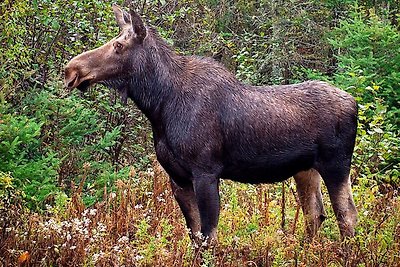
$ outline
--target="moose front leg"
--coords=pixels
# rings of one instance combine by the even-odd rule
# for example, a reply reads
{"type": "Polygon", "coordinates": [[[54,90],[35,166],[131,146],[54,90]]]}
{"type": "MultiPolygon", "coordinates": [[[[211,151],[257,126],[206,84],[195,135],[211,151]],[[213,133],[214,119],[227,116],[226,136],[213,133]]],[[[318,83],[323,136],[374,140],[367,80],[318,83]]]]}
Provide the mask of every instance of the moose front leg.
{"type": "Polygon", "coordinates": [[[201,227],[201,232],[203,241],[206,241],[206,246],[213,245],[217,240],[217,226],[219,218],[220,207],[219,186],[219,179],[214,175],[203,174],[199,174],[194,177],[193,184],[200,215],[201,227]]]}
{"type": "Polygon", "coordinates": [[[195,241],[195,235],[200,232],[201,228],[200,216],[196,198],[193,188],[192,184],[188,184],[182,187],[178,186],[171,178],[171,185],[174,196],[177,201],[184,216],[186,221],[187,227],[191,230],[190,236],[193,241],[195,241]]]}

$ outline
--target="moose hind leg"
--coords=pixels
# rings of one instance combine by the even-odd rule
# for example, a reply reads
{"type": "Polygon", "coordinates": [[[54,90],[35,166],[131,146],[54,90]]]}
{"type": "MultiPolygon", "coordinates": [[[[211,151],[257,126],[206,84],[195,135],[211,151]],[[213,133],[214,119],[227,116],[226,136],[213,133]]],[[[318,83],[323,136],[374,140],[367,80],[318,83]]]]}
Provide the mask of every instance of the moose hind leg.
{"type": "Polygon", "coordinates": [[[322,177],[323,178],[327,187],[333,208],[339,227],[342,239],[346,237],[353,237],[355,232],[354,229],[357,222],[357,211],[354,202],[351,189],[351,183],[350,178],[347,171],[346,175],[337,175],[337,171],[335,176],[335,174],[331,176],[329,174],[322,177]],[[337,177],[347,177],[344,179],[340,179],[336,181],[337,177]]]}
{"type": "Polygon", "coordinates": [[[300,172],[294,175],[299,199],[301,204],[304,216],[305,221],[306,231],[308,238],[312,239],[316,234],[323,221],[325,220],[326,216],[322,200],[321,187],[321,178],[318,172],[314,168],[309,170],[300,172]]]}
{"type": "Polygon", "coordinates": [[[199,211],[195,194],[193,190],[192,184],[187,185],[183,187],[178,186],[171,178],[171,185],[174,196],[177,201],[184,216],[186,221],[187,227],[191,230],[190,237],[194,242],[196,234],[200,232],[201,228],[200,214],[199,211]]]}

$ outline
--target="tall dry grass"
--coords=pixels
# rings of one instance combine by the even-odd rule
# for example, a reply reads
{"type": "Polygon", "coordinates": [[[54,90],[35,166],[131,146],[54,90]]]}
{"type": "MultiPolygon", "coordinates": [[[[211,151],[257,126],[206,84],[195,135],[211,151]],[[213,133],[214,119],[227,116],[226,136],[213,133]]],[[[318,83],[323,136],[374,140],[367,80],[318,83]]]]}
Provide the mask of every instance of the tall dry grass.
{"type": "Polygon", "coordinates": [[[167,177],[156,162],[152,170],[136,174],[131,170],[132,176],[139,177],[140,186],[133,186],[131,180],[117,181],[115,193],[104,187],[104,200],[91,207],[85,207],[82,200],[82,183],[77,185],[66,207],[49,207],[44,214],[32,213],[23,207],[23,203],[16,197],[7,202],[2,201],[1,214],[0,266],[263,266],[400,266],[400,203],[398,190],[390,187],[383,188],[358,185],[354,186],[354,193],[360,216],[356,237],[341,243],[336,223],[325,191],[324,195],[328,216],[321,229],[319,236],[310,243],[304,241],[303,217],[296,195],[293,182],[289,181],[284,184],[254,186],[223,181],[221,187],[221,216],[219,226],[219,242],[215,248],[203,252],[202,260],[192,246],[187,233],[182,215],[172,195],[167,177]]]}

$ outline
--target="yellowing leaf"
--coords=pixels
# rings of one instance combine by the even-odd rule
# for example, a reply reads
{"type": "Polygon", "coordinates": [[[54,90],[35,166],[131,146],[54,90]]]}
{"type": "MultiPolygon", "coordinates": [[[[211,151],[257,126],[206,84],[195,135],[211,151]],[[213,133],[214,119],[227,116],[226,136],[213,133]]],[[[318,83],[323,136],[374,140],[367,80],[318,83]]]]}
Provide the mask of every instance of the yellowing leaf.
{"type": "Polygon", "coordinates": [[[18,263],[20,266],[26,263],[30,260],[30,255],[28,251],[26,251],[22,253],[18,258],[18,263]]]}

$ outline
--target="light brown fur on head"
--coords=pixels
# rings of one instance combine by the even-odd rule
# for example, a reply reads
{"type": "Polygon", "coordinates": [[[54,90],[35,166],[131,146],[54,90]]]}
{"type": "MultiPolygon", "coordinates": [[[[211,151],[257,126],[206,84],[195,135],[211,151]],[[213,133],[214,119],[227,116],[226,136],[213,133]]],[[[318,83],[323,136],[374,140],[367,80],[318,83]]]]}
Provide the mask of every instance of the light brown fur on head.
{"type": "Polygon", "coordinates": [[[121,30],[120,34],[102,46],[93,50],[88,51],[75,57],[69,62],[65,68],[65,86],[70,89],[77,88],[83,91],[93,84],[111,79],[117,79],[124,75],[130,64],[130,54],[136,44],[141,43],[146,36],[146,28],[138,15],[133,11],[129,14],[116,5],[113,5],[113,9],[116,19],[121,30]]]}

